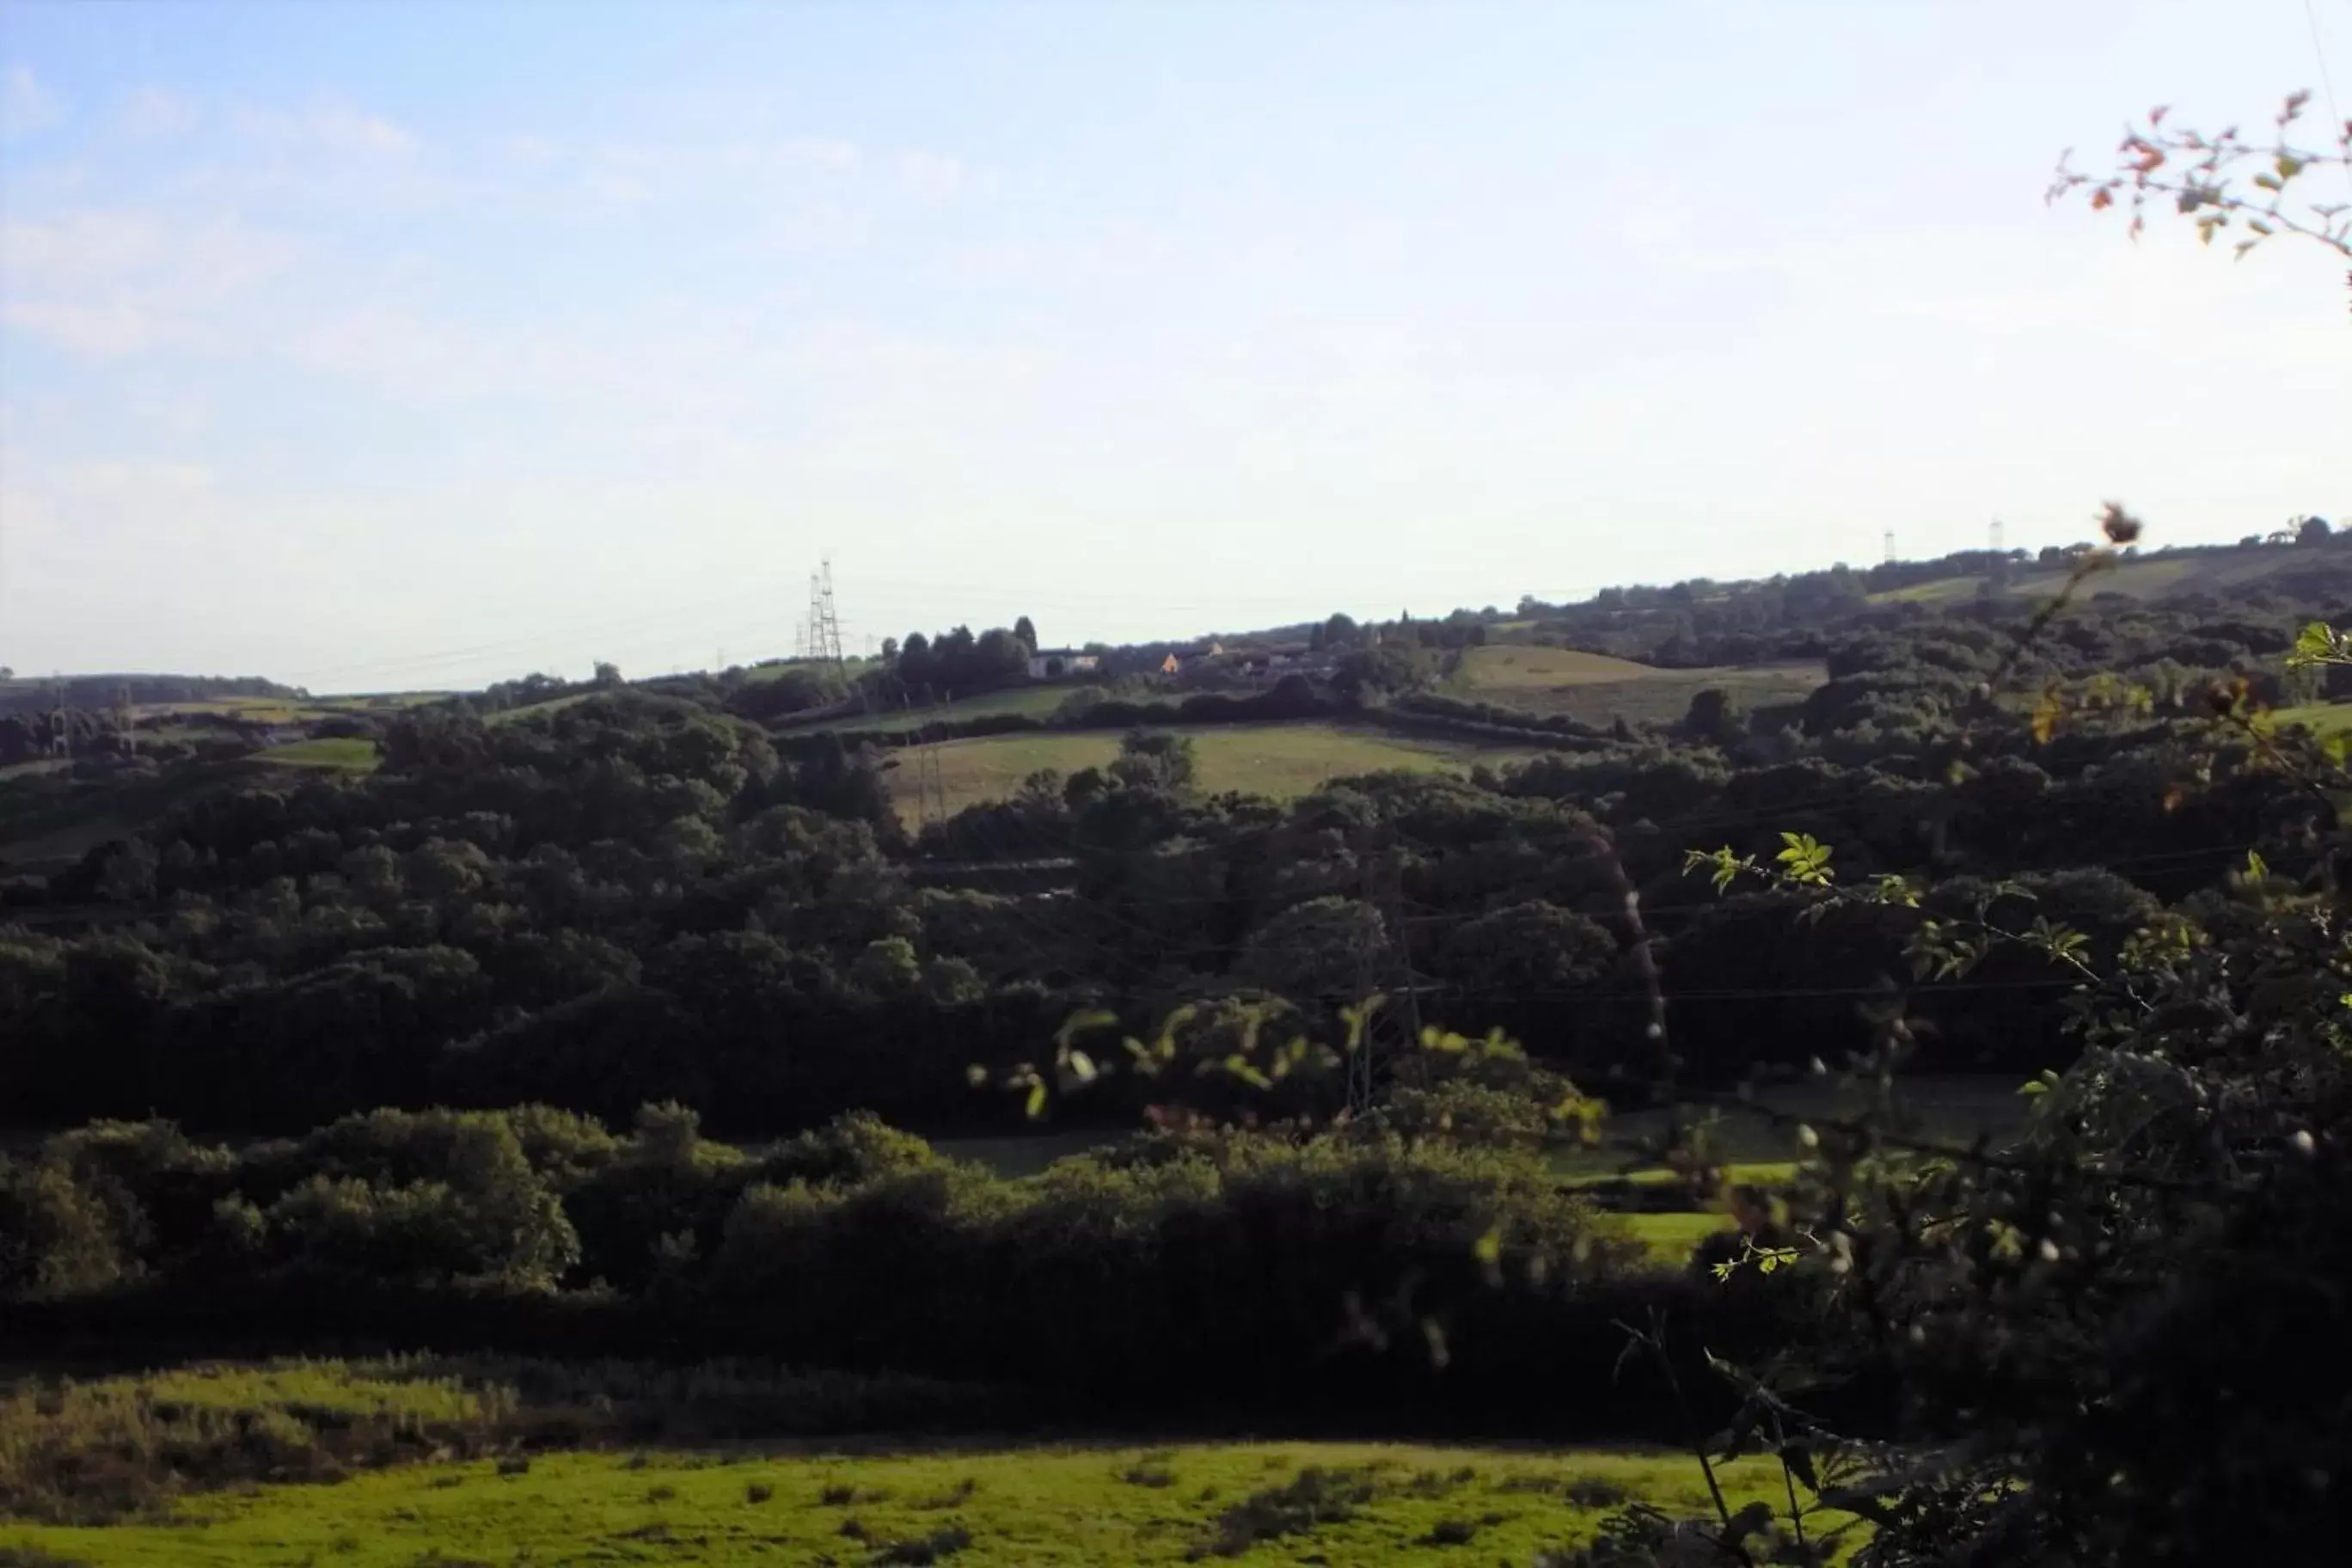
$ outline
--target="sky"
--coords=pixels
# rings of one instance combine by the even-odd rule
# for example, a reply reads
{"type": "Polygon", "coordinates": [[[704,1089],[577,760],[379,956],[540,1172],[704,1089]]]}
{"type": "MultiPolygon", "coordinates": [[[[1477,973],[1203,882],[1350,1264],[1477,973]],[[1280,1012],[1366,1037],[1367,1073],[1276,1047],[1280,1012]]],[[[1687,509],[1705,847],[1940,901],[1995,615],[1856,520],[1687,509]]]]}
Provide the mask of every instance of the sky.
{"type": "Polygon", "coordinates": [[[846,642],[1031,616],[1046,643],[1157,638],[1318,618],[1578,598],[1605,585],[1866,563],[1982,546],[1995,517],[2013,547],[2084,539],[2101,501],[2126,500],[2160,543],[2229,541],[2307,512],[2352,517],[2352,336],[2340,258],[2292,244],[2233,263],[2164,217],[2135,247],[2117,216],[2042,200],[2058,153],[2103,167],[2126,118],[2164,102],[2186,123],[2262,128],[2285,91],[2352,81],[2352,0],[1603,3],[1399,5],[1334,0],[603,5],[593,0],[256,5],[0,0],[0,662],[25,673],[132,669],[267,675],[321,691],[460,687],[610,659],[634,676],[790,654],[814,570],[829,558],[846,642]]]}

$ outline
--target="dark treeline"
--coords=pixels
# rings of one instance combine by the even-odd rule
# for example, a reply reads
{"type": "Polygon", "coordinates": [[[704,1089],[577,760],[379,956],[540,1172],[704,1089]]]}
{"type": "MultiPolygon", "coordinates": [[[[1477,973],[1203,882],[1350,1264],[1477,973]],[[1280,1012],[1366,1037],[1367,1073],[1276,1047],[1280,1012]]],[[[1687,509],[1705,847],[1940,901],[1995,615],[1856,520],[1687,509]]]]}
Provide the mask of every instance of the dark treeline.
{"type": "Polygon", "coordinates": [[[1638,1252],[1588,1200],[1562,1192],[1538,1154],[1442,1139],[1407,1143],[1381,1121],[1312,1143],[1262,1133],[1161,1135],[1017,1183],[992,1178],[870,1118],[854,1117],[761,1150],[704,1139],[689,1110],[645,1107],[625,1134],[545,1106],[482,1112],[369,1112],[289,1139],[234,1148],[194,1142],[164,1123],[90,1125],[0,1163],[0,1287],[20,1353],[54,1335],[228,1344],[267,1324],[276,1351],[342,1342],[590,1356],[690,1343],[697,1357],[736,1352],[841,1367],[912,1372],[1036,1390],[1073,1412],[1172,1414],[1206,1405],[1275,1413],[1415,1412],[1423,1421],[1560,1425],[1544,1384],[1591,1389],[1569,1426],[1597,1436],[1665,1432],[1647,1388],[1609,1386],[1621,1339],[1611,1320],[1670,1305],[1716,1326],[1717,1350],[1769,1342],[1776,1314],[1686,1279],[1637,1270],[1638,1252]],[[1439,1332],[1452,1347],[1443,1360],[1384,1352],[1439,1332]],[[1495,1268],[1528,1283],[1507,1293],[1488,1287],[1495,1268]]]}

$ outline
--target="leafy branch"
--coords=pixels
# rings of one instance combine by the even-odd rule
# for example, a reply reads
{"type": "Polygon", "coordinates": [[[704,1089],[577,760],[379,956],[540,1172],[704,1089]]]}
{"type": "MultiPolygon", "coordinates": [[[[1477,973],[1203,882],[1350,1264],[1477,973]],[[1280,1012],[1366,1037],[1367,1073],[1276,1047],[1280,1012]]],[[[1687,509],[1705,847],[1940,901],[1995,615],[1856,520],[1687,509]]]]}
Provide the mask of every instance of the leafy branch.
{"type": "Polygon", "coordinates": [[[2114,172],[2100,176],[2071,167],[2072,149],[2061,160],[2045,197],[2051,203],[2082,193],[2095,211],[2123,205],[2132,215],[2128,232],[2135,239],[2145,230],[2148,205],[2166,201],[2194,222],[2204,244],[2232,226],[2245,232],[2232,248],[2240,258],[2276,235],[2294,234],[2352,258],[2352,205],[2299,197],[2316,171],[2332,167],[2352,171],[2352,121],[2334,132],[2334,151],[2291,144],[2288,131],[2302,116],[2311,98],[2307,89],[2289,95],[2274,120],[2274,133],[2266,141],[2248,140],[2233,126],[2210,134],[2167,126],[2168,109],[2151,109],[2143,123],[2126,127],[2114,172]]]}

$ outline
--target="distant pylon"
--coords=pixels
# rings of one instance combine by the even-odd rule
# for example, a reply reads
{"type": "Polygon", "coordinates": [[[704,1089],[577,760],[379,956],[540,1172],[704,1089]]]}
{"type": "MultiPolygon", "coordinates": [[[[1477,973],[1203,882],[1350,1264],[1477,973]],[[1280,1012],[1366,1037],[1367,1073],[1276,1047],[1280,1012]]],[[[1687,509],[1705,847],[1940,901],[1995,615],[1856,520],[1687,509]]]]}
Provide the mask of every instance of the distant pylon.
{"type": "Polygon", "coordinates": [[[2001,520],[1995,518],[1990,525],[1989,537],[1990,549],[1996,554],[2000,553],[2004,548],[2004,528],[2001,520]]]}
{"type": "Polygon", "coordinates": [[[830,573],[830,563],[828,559],[822,563],[820,572],[812,575],[809,643],[808,657],[832,663],[837,668],[845,663],[845,656],[830,573]]]}
{"type": "Polygon", "coordinates": [[[1896,559],[1895,535],[1893,530],[1888,528],[1884,536],[1884,558],[1886,563],[1893,563],[1896,559]]]}

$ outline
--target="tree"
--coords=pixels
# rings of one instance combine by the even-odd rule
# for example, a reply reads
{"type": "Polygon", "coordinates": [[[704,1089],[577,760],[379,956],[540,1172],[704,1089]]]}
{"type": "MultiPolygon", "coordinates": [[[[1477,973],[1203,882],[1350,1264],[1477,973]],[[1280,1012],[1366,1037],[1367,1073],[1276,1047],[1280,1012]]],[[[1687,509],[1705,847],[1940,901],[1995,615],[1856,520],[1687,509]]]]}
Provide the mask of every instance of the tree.
{"type": "Polygon", "coordinates": [[[1721,689],[1709,687],[1694,693],[1684,721],[1684,730],[1695,738],[1706,741],[1718,741],[1731,738],[1738,733],[1738,715],[1732,698],[1721,689]]]}
{"type": "Polygon", "coordinates": [[[1017,618],[1013,628],[1013,634],[1033,656],[1039,648],[1038,636],[1031,618],[1024,615],[1017,618]]]}
{"type": "Polygon", "coordinates": [[[598,661],[593,666],[593,681],[596,686],[606,688],[617,687],[623,683],[621,673],[616,665],[606,661],[598,661]]]}
{"type": "Polygon", "coordinates": [[[2297,540],[2300,544],[2307,546],[2324,545],[2328,540],[2332,531],[2328,521],[2314,514],[2302,519],[2297,531],[2297,540]]]}
{"type": "Polygon", "coordinates": [[[1334,613],[1323,625],[1322,647],[1327,650],[1339,651],[1357,646],[1360,640],[1360,628],[1355,620],[1344,613],[1334,613]]]}
{"type": "Polygon", "coordinates": [[[1191,790],[1196,772],[1195,747],[1190,736],[1138,731],[1122,737],[1118,757],[1109,765],[1108,773],[1130,789],[1153,789],[1178,795],[1191,790]]]}

